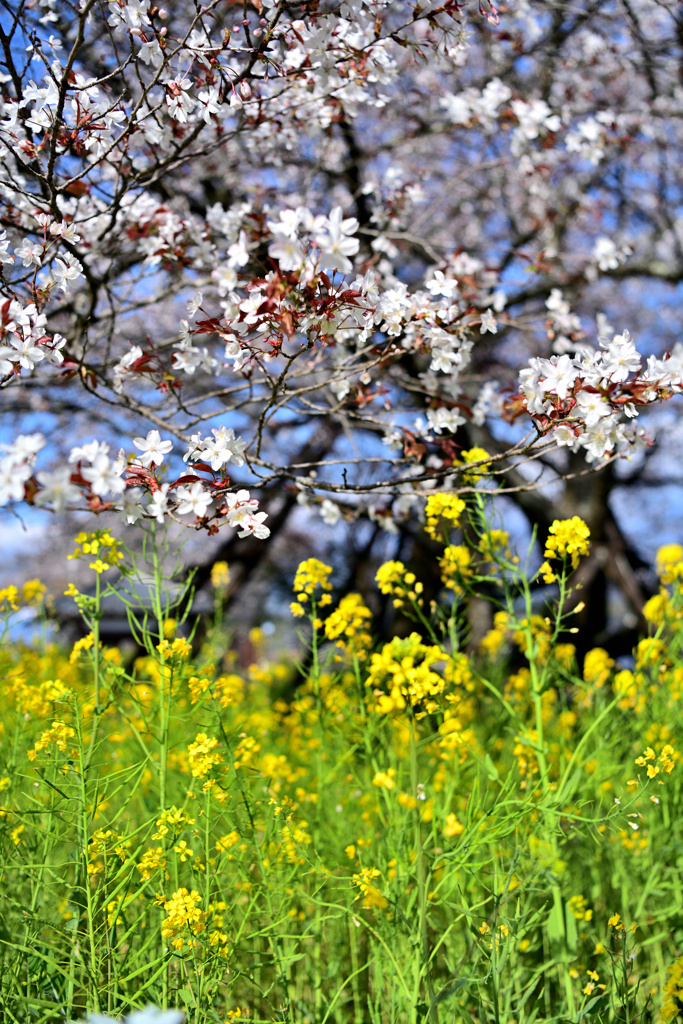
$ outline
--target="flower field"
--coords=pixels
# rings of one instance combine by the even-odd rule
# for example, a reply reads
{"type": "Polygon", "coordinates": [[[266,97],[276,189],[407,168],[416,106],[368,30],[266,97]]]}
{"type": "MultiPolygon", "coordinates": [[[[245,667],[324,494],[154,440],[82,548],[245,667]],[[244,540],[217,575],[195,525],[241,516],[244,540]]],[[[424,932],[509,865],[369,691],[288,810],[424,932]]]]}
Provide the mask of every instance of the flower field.
{"type": "Polygon", "coordinates": [[[623,665],[598,647],[577,660],[576,583],[591,540],[581,519],[557,521],[541,543],[545,561],[537,571],[513,556],[506,531],[491,525],[479,500],[438,493],[427,500],[425,528],[438,545],[442,592],[428,601],[418,572],[391,560],[377,570],[377,595],[396,607],[395,634],[378,642],[375,612],[358,593],[337,597],[331,568],[314,558],[301,562],[294,581],[291,612],[300,631],[299,650],[267,657],[262,633],[253,630],[254,664],[239,670],[222,613],[229,578],[225,564],[214,565],[215,619],[199,643],[183,603],[171,608],[165,595],[163,540],[150,529],[143,555],[133,555],[106,531],[78,535],[74,555],[92,567],[93,594],[69,588],[89,632],[69,650],[49,641],[6,642],[14,613],[27,604],[43,611],[49,602],[39,581],[0,591],[7,632],[2,650],[0,722],[0,1002],[6,1022],[71,1021],[94,1011],[119,1017],[147,1004],[182,1009],[192,1024],[222,1024],[234,1020],[326,1024],[414,1024],[418,1022],[673,1021],[683,1018],[683,823],[680,761],[683,548],[668,544],[657,556],[661,590],[644,608],[650,631],[623,665]],[[131,659],[99,642],[99,608],[120,569],[114,588],[128,608],[140,655],[131,659]],[[473,593],[492,604],[492,628],[475,644],[466,613],[473,593]],[[148,578],[151,612],[136,614],[130,598],[148,578]]]}

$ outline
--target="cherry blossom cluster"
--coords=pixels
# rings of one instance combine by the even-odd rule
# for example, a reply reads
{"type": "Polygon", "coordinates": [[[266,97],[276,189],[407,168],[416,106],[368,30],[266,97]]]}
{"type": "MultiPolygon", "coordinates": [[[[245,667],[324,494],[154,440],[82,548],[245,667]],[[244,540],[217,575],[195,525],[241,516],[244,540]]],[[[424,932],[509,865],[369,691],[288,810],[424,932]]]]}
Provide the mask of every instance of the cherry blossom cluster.
{"type": "MultiPolygon", "coordinates": [[[[363,509],[387,527],[395,510],[409,510],[428,475],[448,474],[465,433],[528,413],[539,434],[596,462],[643,443],[643,431],[633,423],[639,410],[680,392],[680,352],[642,362],[626,332],[615,336],[603,312],[579,315],[581,296],[602,281],[616,281],[633,266],[664,279],[683,242],[680,219],[654,207],[648,188],[674,165],[667,150],[682,96],[665,45],[637,64],[627,16],[603,5],[584,21],[558,9],[560,43],[548,28],[546,5],[530,0],[498,10],[489,0],[403,5],[384,0],[343,0],[335,4],[263,0],[256,4],[156,5],[149,0],[86,0],[65,20],[61,0],[41,0],[19,16],[1,85],[0,387],[7,388],[9,413],[49,408],[56,382],[66,409],[93,418],[98,400],[188,441],[184,473],[173,482],[158,476],[172,445],[156,428],[132,442],[136,454],[112,456],[108,444],[95,440],[64,452],[58,469],[35,469],[39,434],[25,432],[1,459],[1,501],[26,500],[58,510],[81,503],[94,510],[119,507],[127,518],[178,516],[211,531],[223,522],[261,537],[265,515],[246,491],[231,491],[225,467],[257,467],[271,484],[286,477],[304,502],[330,477],[284,468],[280,434],[285,427],[315,437],[319,423],[368,438],[387,455],[382,473],[392,500],[369,498],[363,509]],[[636,177],[609,192],[627,158],[636,177]],[[651,215],[663,228],[643,240],[639,226],[651,215]],[[638,195],[636,216],[623,216],[629,190],[638,195]],[[512,384],[527,353],[518,396],[512,384]],[[206,434],[205,423],[226,421],[206,434]]],[[[642,38],[666,37],[666,7],[633,0],[642,38]]],[[[326,497],[319,508],[330,524],[341,516],[339,506],[326,497]]]]}
{"type": "Polygon", "coordinates": [[[25,306],[15,299],[7,299],[0,308],[0,330],[3,342],[0,346],[0,377],[21,373],[21,369],[33,370],[36,364],[44,360],[54,365],[61,365],[64,360],[62,350],[66,343],[66,339],[57,333],[51,334],[46,331],[47,317],[44,313],[39,313],[35,303],[30,303],[25,306]]]}
{"type": "Polygon", "coordinates": [[[624,422],[622,418],[632,419],[638,416],[640,408],[660,402],[683,392],[683,345],[679,343],[662,360],[651,355],[644,366],[627,330],[613,337],[600,339],[600,350],[581,343],[573,357],[568,354],[554,355],[548,359],[534,358],[520,374],[521,395],[526,409],[543,435],[550,434],[555,443],[576,450],[585,449],[587,462],[594,462],[619,449],[642,446],[645,442],[645,429],[624,422]]]}
{"type": "Polygon", "coordinates": [[[184,458],[196,464],[171,482],[160,482],[157,470],[174,448],[171,440],[162,440],[159,430],[153,429],[133,442],[140,455],[127,457],[123,449],[112,459],[109,444],[97,440],[71,448],[67,464],[52,470],[38,470],[34,475],[34,465],[38,454],[47,444],[42,432],[19,436],[13,443],[0,445],[4,455],[0,460],[0,505],[25,500],[37,506],[63,513],[67,508],[84,507],[96,512],[119,510],[128,525],[142,519],[154,519],[161,524],[168,518],[191,516],[192,520],[179,520],[185,525],[215,533],[223,525],[237,529],[239,537],[268,538],[270,530],[264,525],[267,514],[258,510],[258,503],[246,489],[230,490],[230,481],[224,474],[216,479],[215,471],[230,461],[243,465],[244,442],[230,430],[221,427],[213,430],[213,438],[193,439],[184,458]],[[209,464],[201,459],[204,453],[209,457],[209,464]]]}

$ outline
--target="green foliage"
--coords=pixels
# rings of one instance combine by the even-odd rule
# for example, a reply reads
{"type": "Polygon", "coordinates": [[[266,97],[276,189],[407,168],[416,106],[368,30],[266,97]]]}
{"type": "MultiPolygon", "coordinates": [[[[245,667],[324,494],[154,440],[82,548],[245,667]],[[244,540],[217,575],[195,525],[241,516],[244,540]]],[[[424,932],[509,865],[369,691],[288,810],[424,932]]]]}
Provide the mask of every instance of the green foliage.
{"type": "MultiPolygon", "coordinates": [[[[532,602],[533,575],[511,555],[506,532],[490,527],[476,491],[467,504],[446,494],[429,499],[428,530],[444,547],[439,559],[444,591],[428,606],[419,580],[396,560],[379,568],[377,586],[414,625],[381,647],[372,642],[372,614],[358,594],[334,601],[330,567],[310,558],[298,570],[291,612],[301,620],[305,658],[267,655],[263,634],[254,630],[255,664],[239,672],[221,618],[228,570],[215,566],[216,616],[201,647],[178,635],[188,595],[165,600],[163,542],[149,534],[145,564],[101,534],[77,537],[79,557],[94,557],[95,598],[70,590],[91,630],[70,652],[45,642],[2,646],[0,822],[0,1003],[7,1021],[63,1021],[93,1010],[119,1015],[149,1003],[182,1008],[194,1024],[221,1024],[229,1020],[369,1024],[433,1022],[641,1021],[680,1019],[683,1002],[682,802],[679,766],[683,549],[669,545],[658,559],[663,591],[645,609],[653,634],[638,645],[631,668],[618,670],[605,651],[592,650],[579,667],[572,643],[572,574],[590,542],[579,519],[556,524],[539,573],[556,594],[540,611],[532,602]],[[145,653],[130,664],[99,641],[100,604],[110,566],[125,570],[116,587],[145,653]],[[492,627],[475,649],[469,638],[466,612],[472,594],[486,594],[493,605],[492,627]],[[147,580],[153,616],[136,615],[132,601],[147,580]]],[[[35,582],[0,592],[7,622],[21,603],[41,606],[46,596],[35,582]]]]}

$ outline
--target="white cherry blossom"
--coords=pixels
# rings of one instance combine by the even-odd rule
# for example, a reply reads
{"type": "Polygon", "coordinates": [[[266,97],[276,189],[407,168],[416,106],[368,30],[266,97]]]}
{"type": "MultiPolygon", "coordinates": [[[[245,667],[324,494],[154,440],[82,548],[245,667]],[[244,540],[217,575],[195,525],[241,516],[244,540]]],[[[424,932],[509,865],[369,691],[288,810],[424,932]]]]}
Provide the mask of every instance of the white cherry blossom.
{"type": "Polygon", "coordinates": [[[93,493],[101,497],[105,497],[110,494],[117,494],[123,491],[125,484],[121,476],[119,468],[105,453],[101,452],[95,456],[90,466],[82,468],[81,473],[84,479],[90,483],[93,493]]]}
{"type": "Polygon", "coordinates": [[[82,445],[73,447],[70,452],[68,459],[69,463],[75,463],[81,460],[84,460],[92,464],[99,455],[108,455],[110,448],[109,444],[95,440],[82,445]]]}
{"type": "Polygon", "coordinates": [[[41,506],[47,505],[52,507],[55,512],[64,512],[68,505],[78,502],[81,497],[81,489],[71,482],[71,470],[67,467],[60,467],[53,471],[40,471],[36,474],[37,480],[41,487],[34,499],[36,505],[41,506]]]}
{"type": "Polygon", "coordinates": [[[350,273],[353,268],[349,256],[355,255],[359,249],[359,240],[353,237],[359,226],[358,220],[353,217],[344,219],[341,207],[336,206],[322,223],[323,230],[318,230],[313,239],[320,247],[322,251],[321,261],[327,269],[338,270],[344,273],[350,273]]]}
{"type": "Polygon", "coordinates": [[[151,499],[147,506],[146,510],[149,515],[153,517],[161,524],[163,524],[165,516],[169,508],[169,503],[168,494],[170,485],[167,483],[162,483],[159,487],[153,494],[151,499]]]}
{"type": "Polygon", "coordinates": [[[24,497],[24,485],[31,475],[31,470],[29,465],[14,462],[11,458],[0,459],[0,505],[4,506],[11,501],[20,502],[24,497]]]}
{"type": "Polygon", "coordinates": [[[33,463],[38,452],[44,448],[47,442],[45,436],[40,432],[24,435],[19,435],[13,443],[0,443],[0,449],[6,453],[7,460],[10,464],[33,463]]]}
{"type": "Polygon", "coordinates": [[[200,518],[204,517],[213,500],[211,494],[204,489],[201,481],[197,481],[190,486],[184,486],[178,487],[175,491],[175,496],[179,503],[176,509],[178,515],[192,514],[200,518]]]}
{"type": "Polygon", "coordinates": [[[122,494],[122,499],[117,508],[122,514],[127,524],[132,525],[142,518],[144,510],[142,505],[143,491],[140,487],[127,487],[122,494]]]}
{"type": "Polygon", "coordinates": [[[174,447],[170,440],[161,440],[160,432],[155,429],[150,430],[145,438],[138,437],[133,440],[134,445],[143,453],[138,458],[140,462],[143,466],[148,467],[152,465],[157,466],[161,465],[164,460],[165,455],[170,453],[174,447]]]}

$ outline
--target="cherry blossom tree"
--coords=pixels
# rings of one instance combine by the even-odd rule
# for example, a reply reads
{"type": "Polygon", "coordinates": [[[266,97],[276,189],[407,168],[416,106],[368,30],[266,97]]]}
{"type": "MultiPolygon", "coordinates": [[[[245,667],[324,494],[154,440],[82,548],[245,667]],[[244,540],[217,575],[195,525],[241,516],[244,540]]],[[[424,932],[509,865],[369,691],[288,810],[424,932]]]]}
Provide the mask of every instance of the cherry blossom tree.
{"type": "Polygon", "coordinates": [[[282,0],[176,2],[165,9],[147,0],[3,0],[0,37],[3,53],[0,365],[5,423],[0,464],[0,503],[120,511],[125,521],[176,519],[196,528],[261,541],[301,503],[316,509],[327,523],[365,519],[403,535],[413,530],[429,491],[481,488],[510,495],[536,523],[583,512],[598,542],[594,576],[604,586],[604,560],[637,610],[636,555],[606,502],[613,487],[651,472],[653,430],[682,386],[683,352],[670,311],[683,271],[680,160],[683,16],[675,0],[491,3],[282,0]]]}

